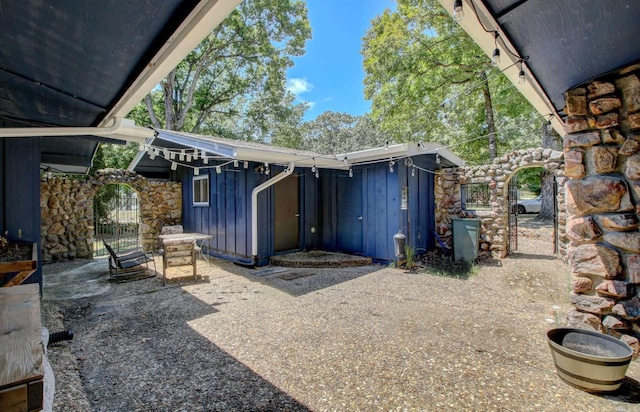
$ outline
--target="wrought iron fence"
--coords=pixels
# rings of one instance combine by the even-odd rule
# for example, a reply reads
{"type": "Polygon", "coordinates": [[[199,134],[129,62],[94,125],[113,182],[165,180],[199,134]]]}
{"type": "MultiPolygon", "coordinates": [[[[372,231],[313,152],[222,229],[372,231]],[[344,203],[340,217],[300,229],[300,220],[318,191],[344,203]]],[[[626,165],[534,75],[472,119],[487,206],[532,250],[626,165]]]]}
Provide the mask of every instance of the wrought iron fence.
{"type": "Polygon", "coordinates": [[[95,228],[94,245],[94,256],[104,256],[108,254],[103,244],[103,240],[113,247],[117,252],[138,247],[140,246],[139,231],[140,220],[139,215],[139,202],[136,192],[128,186],[119,184],[104,186],[94,199],[94,224],[95,228]]]}
{"type": "Polygon", "coordinates": [[[461,186],[461,194],[462,208],[466,210],[490,210],[491,206],[490,203],[491,195],[491,191],[488,184],[470,184],[461,186]]]}

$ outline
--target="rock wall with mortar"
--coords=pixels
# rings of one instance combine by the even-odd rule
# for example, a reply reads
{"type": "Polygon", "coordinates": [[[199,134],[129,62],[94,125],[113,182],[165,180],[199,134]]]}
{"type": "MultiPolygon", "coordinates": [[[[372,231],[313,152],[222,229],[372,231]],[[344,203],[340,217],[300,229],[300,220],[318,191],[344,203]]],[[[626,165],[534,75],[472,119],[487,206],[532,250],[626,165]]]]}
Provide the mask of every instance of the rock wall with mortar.
{"type": "Polygon", "coordinates": [[[569,240],[564,229],[566,214],[564,203],[564,153],[550,149],[533,148],[514,151],[504,156],[495,159],[493,164],[446,169],[435,176],[436,230],[439,237],[451,247],[452,241],[451,218],[476,218],[481,220],[480,237],[480,254],[485,257],[494,255],[505,257],[508,250],[508,190],[509,182],[519,170],[529,167],[542,167],[555,173],[558,184],[557,202],[559,217],[559,254],[565,255],[569,240]],[[461,184],[487,184],[490,190],[490,200],[491,210],[463,210],[461,198],[461,184]]]}
{"type": "Polygon", "coordinates": [[[182,214],[182,190],[181,183],[161,181],[150,181],[134,172],[114,169],[104,169],[96,172],[95,176],[90,176],[83,179],[74,179],[59,177],[41,179],[42,259],[43,263],[80,258],[92,258],[94,237],[93,198],[100,188],[108,184],[125,184],[136,190],[139,201],[141,223],[139,229],[142,247],[146,250],[154,250],[158,248],[158,235],[162,226],[181,224],[182,214]]]}
{"type": "Polygon", "coordinates": [[[576,309],[569,315],[572,326],[592,328],[618,337],[632,346],[638,354],[640,331],[640,234],[638,230],[638,214],[640,210],[640,65],[633,65],[570,90],[565,95],[565,130],[567,134],[564,138],[566,184],[567,234],[571,240],[569,254],[572,282],[571,302],[576,309]]]}

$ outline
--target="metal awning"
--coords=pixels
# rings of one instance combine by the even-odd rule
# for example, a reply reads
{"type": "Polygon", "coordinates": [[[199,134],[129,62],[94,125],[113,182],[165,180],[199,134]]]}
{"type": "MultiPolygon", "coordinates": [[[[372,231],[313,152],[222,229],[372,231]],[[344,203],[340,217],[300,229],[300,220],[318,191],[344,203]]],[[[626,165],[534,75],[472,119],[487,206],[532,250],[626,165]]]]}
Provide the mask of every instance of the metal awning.
{"type": "MultiPolygon", "coordinates": [[[[564,92],[594,78],[640,60],[640,48],[638,23],[640,19],[640,2],[625,0],[592,1],[574,0],[462,0],[464,18],[458,23],[488,55],[492,55],[496,42],[493,30],[498,32],[498,47],[501,51],[501,68],[518,89],[544,117],[554,114],[553,126],[563,135],[561,118],[564,114],[564,92]],[[521,85],[517,82],[521,65],[517,57],[526,58],[524,66],[527,82],[521,85]]],[[[453,13],[454,0],[438,0],[449,13],[453,13]]]]}
{"type": "MultiPolygon", "coordinates": [[[[43,0],[2,1],[0,38],[0,127],[19,128],[44,127],[102,127],[118,117],[124,117],[167,73],[238,5],[240,0],[183,1],[179,0],[151,0],[143,2],[132,0],[111,0],[96,2],[77,0],[58,2],[43,0]]],[[[45,163],[73,166],[74,170],[88,167],[99,140],[72,135],[65,138],[44,138],[42,146],[42,156],[45,163]]]]}
{"type": "Polygon", "coordinates": [[[293,162],[296,167],[314,167],[326,169],[340,169],[345,170],[354,165],[358,165],[402,159],[414,156],[427,156],[434,168],[445,168],[463,165],[464,161],[444,146],[436,143],[404,143],[334,155],[326,155],[304,150],[299,150],[256,143],[173,131],[156,130],[156,136],[146,142],[127,168],[149,178],[169,178],[172,163],[186,167],[211,168],[218,164],[234,160],[257,162],[285,166],[293,162]],[[199,160],[181,160],[175,157],[181,150],[187,155],[198,151],[199,160]],[[203,156],[212,161],[206,164],[202,163],[203,156]],[[173,151],[173,159],[166,157],[171,155],[173,151]]]}

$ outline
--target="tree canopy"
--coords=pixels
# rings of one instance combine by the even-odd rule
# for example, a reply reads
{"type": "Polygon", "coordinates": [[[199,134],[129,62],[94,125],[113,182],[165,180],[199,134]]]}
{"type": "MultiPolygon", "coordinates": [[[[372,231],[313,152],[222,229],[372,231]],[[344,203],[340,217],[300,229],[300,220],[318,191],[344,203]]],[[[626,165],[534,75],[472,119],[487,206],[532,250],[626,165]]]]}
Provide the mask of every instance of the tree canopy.
{"type": "Polygon", "coordinates": [[[300,123],[307,106],[294,103],[294,97],[286,89],[286,69],[292,65],[291,57],[303,55],[306,42],[312,35],[307,15],[306,3],[295,0],[245,0],[182,61],[134,110],[130,116],[140,125],[150,125],[165,129],[217,135],[248,140],[269,142],[276,136],[288,143],[299,141],[299,132],[295,125],[300,123]]]}
{"type": "Polygon", "coordinates": [[[499,70],[492,66],[490,60],[441,6],[436,0],[399,0],[396,12],[388,10],[374,20],[364,39],[361,52],[364,58],[365,80],[365,96],[372,101],[372,118],[397,141],[436,141],[447,145],[470,162],[477,163],[493,159],[502,150],[533,145],[532,139],[538,139],[542,119],[499,70]]]}
{"type": "Polygon", "coordinates": [[[318,116],[315,120],[310,121],[304,124],[303,131],[304,138],[301,145],[301,148],[323,154],[335,154],[358,150],[365,148],[379,146],[383,145],[387,139],[385,135],[380,131],[372,120],[364,116],[355,116],[344,113],[340,113],[328,111],[318,116]]]}

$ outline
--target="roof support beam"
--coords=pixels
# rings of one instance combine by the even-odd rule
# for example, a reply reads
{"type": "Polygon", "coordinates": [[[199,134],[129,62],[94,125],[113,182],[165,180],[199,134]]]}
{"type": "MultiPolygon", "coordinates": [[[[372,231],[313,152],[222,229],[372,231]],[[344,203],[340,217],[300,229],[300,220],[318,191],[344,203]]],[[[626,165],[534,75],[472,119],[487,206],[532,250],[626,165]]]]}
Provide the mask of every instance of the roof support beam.
{"type": "Polygon", "coordinates": [[[138,127],[129,120],[125,121],[121,118],[113,118],[108,126],[104,127],[49,127],[9,128],[0,128],[0,138],[48,137],[71,136],[83,136],[87,135],[98,136],[109,136],[115,139],[130,141],[134,141],[143,142],[155,135],[155,131],[152,129],[138,127]]]}

